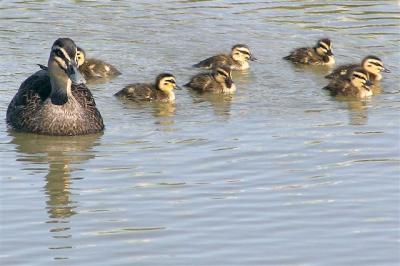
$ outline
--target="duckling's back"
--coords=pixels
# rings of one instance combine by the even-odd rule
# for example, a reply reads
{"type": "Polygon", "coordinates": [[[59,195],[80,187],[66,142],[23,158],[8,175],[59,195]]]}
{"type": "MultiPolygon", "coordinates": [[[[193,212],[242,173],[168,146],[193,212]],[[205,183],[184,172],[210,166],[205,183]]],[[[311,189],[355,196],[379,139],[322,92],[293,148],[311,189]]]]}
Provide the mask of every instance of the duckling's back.
{"type": "Polygon", "coordinates": [[[325,76],[325,78],[329,79],[346,78],[349,73],[359,67],[360,67],[359,65],[355,64],[347,64],[338,67],[332,71],[333,72],[325,76]]]}
{"type": "Polygon", "coordinates": [[[208,73],[201,73],[192,77],[190,81],[186,84],[183,86],[189,87],[197,91],[202,92],[221,90],[222,90],[219,85],[214,79],[212,75],[208,73]]]}
{"type": "Polygon", "coordinates": [[[321,58],[314,52],[313,48],[309,48],[303,47],[304,48],[299,48],[292,51],[288,56],[284,57],[283,58],[283,59],[291,61],[294,63],[307,64],[320,64],[321,58]]]}
{"type": "Polygon", "coordinates": [[[157,98],[156,90],[154,86],[152,84],[138,83],[134,83],[136,84],[132,84],[128,85],[121,90],[115,94],[115,96],[132,100],[136,100],[143,101],[147,100],[149,101],[153,99],[157,98]]]}
{"type": "Polygon", "coordinates": [[[117,76],[121,74],[121,72],[117,70],[114,66],[103,61],[98,59],[90,58],[89,57],[79,68],[79,69],[84,76],[88,79],[93,78],[109,78],[117,76]]]}
{"type": "Polygon", "coordinates": [[[193,67],[210,69],[216,66],[217,65],[231,65],[234,63],[232,59],[229,55],[224,54],[221,54],[213,56],[201,61],[193,66],[193,67]]]}

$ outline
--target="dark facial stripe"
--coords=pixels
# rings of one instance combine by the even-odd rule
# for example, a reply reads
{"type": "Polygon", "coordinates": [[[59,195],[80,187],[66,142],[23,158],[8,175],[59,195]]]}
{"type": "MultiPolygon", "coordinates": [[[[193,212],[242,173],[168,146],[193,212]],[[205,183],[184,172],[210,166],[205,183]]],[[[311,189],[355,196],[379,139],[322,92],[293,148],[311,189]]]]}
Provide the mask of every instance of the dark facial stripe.
{"type": "Polygon", "coordinates": [[[366,81],[367,79],[366,78],[362,76],[357,74],[354,74],[352,75],[366,81]]]}
{"type": "Polygon", "coordinates": [[[165,82],[169,82],[175,84],[176,83],[175,80],[165,80],[165,82]]]}
{"type": "Polygon", "coordinates": [[[225,73],[221,71],[217,71],[217,73],[225,77],[227,77],[229,76],[225,73]]]}
{"type": "Polygon", "coordinates": [[[376,66],[383,67],[383,65],[375,62],[369,62],[372,64],[376,66]]]}
{"type": "Polygon", "coordinates": [[[250,56],[250,53],[246,51],[245,51],[237,50],[242,53],[250,56]]]}

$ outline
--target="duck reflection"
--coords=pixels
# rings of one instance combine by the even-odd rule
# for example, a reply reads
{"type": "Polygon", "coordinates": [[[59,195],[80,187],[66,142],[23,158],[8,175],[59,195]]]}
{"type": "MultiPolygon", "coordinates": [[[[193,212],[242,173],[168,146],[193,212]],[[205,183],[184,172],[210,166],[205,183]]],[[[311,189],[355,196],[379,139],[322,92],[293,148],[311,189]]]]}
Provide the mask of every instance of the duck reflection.
{"type": "Polygon", "coordinates": [[[189,90],[189,94],[192,98],[194,103],[196,104],[197,103],[206,102],[210,103],[215,115],[218,116],[225,118],[229,118],[231,113],[231,108],[232,102],[235,97],[235,94],[228,94],[206,93],[200,93],[193,91],[189,90]]]}
{"type": "MultiPolygon", "coordinates": [[[[95,145],[101,134],[71,137],[57,137],[13,132],[9,134],[14,137],[11,143],[16,144],[16,151],[20,154],[18,160],[26,162],[31,166],[33,164],[48,164],[48,172],[45,178],[44,191],[46,199],[46,207],[50,220],[46,222],[55,224],[64,223],[69,223],[69,218],[77,213],[73,210],[79,205],[73,199],[73,195],[71,192],[71,184],[72,186],[71,176],[74,170],[74,166],[90,159],[94,158],[94,154],[90,151],[95,145]]],[[[61,235],[70,228],[68,227],[55,227],[50,229],[54,238],[66,238],[71,236],[68,234],[61,235]]]]}

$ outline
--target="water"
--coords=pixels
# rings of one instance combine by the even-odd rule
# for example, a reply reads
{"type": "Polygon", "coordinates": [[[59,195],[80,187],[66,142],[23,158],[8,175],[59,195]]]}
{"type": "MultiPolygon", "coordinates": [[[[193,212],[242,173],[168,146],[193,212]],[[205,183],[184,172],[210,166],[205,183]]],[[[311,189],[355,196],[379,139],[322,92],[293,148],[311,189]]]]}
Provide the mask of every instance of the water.
{"type": "Polygon", "coordinates": [[[2,265],[395,265],[400,262],[399,247],[399,84],[399,4],[395,1],[182,1],[21,1],[2,0],[0,6],[0,106],[1,176],[0,193],[1,249],[0,261],[2,265]],[[79,137],[47,137],[8,131],[4,119],[7,105],[24,79],[38,69],[35,63],[46,63],[51,45],[55,38],[70,36],[92,56],[115,64],[124,74],[108,83],[89,84],[106,124],[104,134],[79,137]],[[182,85],[197,71],[189,66],[210,55],[228,50],[234,43],[248,43],[258,60],[247,73],[233,75],[239,91],[233,96],[199,95],[186,90],[178,91],[176,105],[126,104],[111,96],[128,83],[152,81],[159,72],[171,71],[182,85]],[[356,62],[369,53],[380,56],[391,71],[381,83],[382,92],[366,102],[337,100],[320,89],[328,83],[323,77],[329,70],[295,67],[280,59],[295,47],[313,44],[317,38],[332,37],[337,63],[356,62]]]}

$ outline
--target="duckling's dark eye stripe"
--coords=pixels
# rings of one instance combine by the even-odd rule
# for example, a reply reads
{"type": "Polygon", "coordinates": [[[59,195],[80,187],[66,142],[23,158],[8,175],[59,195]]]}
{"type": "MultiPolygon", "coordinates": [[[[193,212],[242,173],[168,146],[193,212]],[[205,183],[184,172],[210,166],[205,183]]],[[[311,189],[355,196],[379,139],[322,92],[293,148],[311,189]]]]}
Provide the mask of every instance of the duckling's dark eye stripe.
{"type": "Polygon", "coordinates": [[[242,53],[250,56],[250,53],[246,51],[244,51],[238,50],[242,53]]]}
{"type": "Polygon", "coordinates": [[[223,76],[227,77],[228,75],[225,73],[221,71],[217,71],[217,73],[223,76]]]}
{"type": "Polygon", "coordinates": [[[372,64],[376,66],[383,67],[383,65],[375,62],[369,62],[372,64]]]}
{"type": "Polygon", "coordinates": [[[175,84],[176,83],[175,80],[165,80],[165,82],[169,82],[175,84]]]}
{"type": "Polygon", "coordinates": [[[366,81],[367,79],[366,78],[362,76],[357,74],[353,74],[354,76],[364,80],[366,81]]]}

